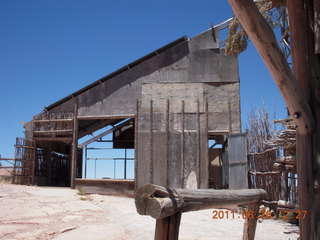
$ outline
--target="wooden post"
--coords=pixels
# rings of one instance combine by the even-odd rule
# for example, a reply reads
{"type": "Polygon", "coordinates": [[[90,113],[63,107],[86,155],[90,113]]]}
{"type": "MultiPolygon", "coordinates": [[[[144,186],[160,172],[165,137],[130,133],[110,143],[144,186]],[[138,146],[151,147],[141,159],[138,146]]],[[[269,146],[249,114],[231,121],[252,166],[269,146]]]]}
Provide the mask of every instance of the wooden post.
{"type": "Polygon", "coordinates": [[[258,203],[249,203],[247,208],[247,212],[251,214],[252,212],[253,216],[254,217],[247,217],[244,225],[243,240],[254,240],[257,222],[257,221],[259,214],[259,210],[260,202],[256,202],[258,203]]]}
{"type": "MultiPolygon", "coordinates": [[[[319,17],[312,18],[320,13],[316,11],[319,5],[319,1],[301,0],[291,0],[287,2],[288,7],[291,50],[293,67],[293,71],[298,81],[299,86],[302,91],[303,95],[309,104],[317,123],[319,122],[319,89],[320,67],[319,60],[315,52],[315,41],[320,40],[315,38],[315,33],[311,27],[313,22],[319,24],[319,17]]],[[[319,150],[319,143],[320,139],[319,130],[319,124],[316,124],[316,132],[304,135],[298,132],[296,139],[296,150],[298,181],[298,188],[299,204],[300,210],[307,211],[307,215],[304,219],[300,219],[299,226],[301,239],[319,239],[320,218],[319,213],[320,206],[316,204],[316,196],[319,201],[319,176],[319,150]]]]}
{"type": "Polygon", "coordinates": [[[136,109],[135,122],[134,127],[135,125],[134,134],[134,173],[135,185],[135,189],[139,188],[138,187],[138,148],[137,150],[138,142],[138,133],[139,115],[139,110],[140,102],[138,98],[136,101],[136,109]]]}
{"type": "Polygon", "coordinates": [[[198,189],[177,189],[167,188],[151,184],[146,184],[135,191],[135,203],[137,212],[141,215],[148,215],[156,219],[155,240],[178,240],[179,228],[182,212],[187,212],[226,206],[244,204],[248,204],[248,211],[251,211],[255,217],[248,217],[247,221],[244,228],[244,233],[243,240],[249,240],[254,239],[257,217],[258,217],[260,202],[266,198],[266,190],[258,189],[226,190],[198,189]]]}
{"type": "Polygon", "coordinates": [[[181,152],[180,169],[181,187],[183,188],[185,185],[184,181],[185,179],[185,171],[184,173],[185,167],[185,103],[183,99],[181,102],[181,125],[182,129],[181,136],[181,152]]]}
{"type": "Polygon", "coordinates": [[[154,160],[153,155],[153,124],[153,100],[150,100],[150,175],[149,182],[152,183],[153,183],[153,168],[154,164],[153,161],[154,160]]]}
{"type": "Polygon", "coordinates": [[[279,89],[285,101],[290,113],[293,117],[299,133],[306,134],[313,131],[315,125],[312,113],[308,103],[304,97],[299,85],[279,47],[278,43],[271,28],[261,14],[252,0],[229,0],[230,5],[258,51],[279,89]]]}
{"type": "Polygon", "coordinates": [[[155,236],[154,240],[178,240],[179,234],[179,230],[181,219],[182,212],[178,212],[168,217],[157,219],[156,223],[155,236]]]}
{"type": "Polygon", "coordinates": [[[320,219],[320,178],[319,174],[320,166],[320,127],[318,123],[320,119],[319,100],[320,70],[319,57],[316,53],[317,45],[314,41],[319,42],[319,37],[317,34],[319,23],[319,1],[303,0],[291,0],[286,2],[288,6],[292,59],[295,76],[292,73],[286,61],[279,48],[273,32],[257,9],[252,0],[228,0],[242,25],[250,37],[264,61],[280,91],[297,126],[297,163],[299,204],[301,210],[308,211],[306,217],[300,220],[300,236],[302,240],[319,239],[320,219]],[[314,29],[314,22],[317,26],[314,29]]]}
{"type": "Polygon", "coordinates": [[[52,152],[52,142],[48,142],[48,150],[47,148],[45,153],[46,169],[46,173],[47,171],[46,178],[46,185],[50,186],[51,184],[51,170],[52,156],[51,158],[52,152]]]}
{"type": "Polygon", "coordinates": [[[70,182],[71,188],[75,188],[74,183],[74,181],[77,176],[76,177],[77,171],[77,161],[78,137],[78,121],[77,117],[78,105],[76,100],[75,105],[74,116],[73,135],[72,150],[71,167],[71,171],[70,182]]]}

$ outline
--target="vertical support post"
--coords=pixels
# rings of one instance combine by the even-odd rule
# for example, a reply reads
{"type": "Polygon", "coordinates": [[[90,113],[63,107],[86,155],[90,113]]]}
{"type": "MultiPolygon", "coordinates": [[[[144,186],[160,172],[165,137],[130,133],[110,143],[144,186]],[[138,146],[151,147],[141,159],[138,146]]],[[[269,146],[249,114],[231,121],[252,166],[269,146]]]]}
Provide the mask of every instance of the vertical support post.
{"type": "Polygon", "coordinates": [[[178,212],[173,215],[161,219],[157,219],[156,223],[155,236],[154,240],[178,240],[179,234],[179,230],[181,219],[182,212],[178,212]]]}
{"type": "Polygon", "coordinates": [[[200,152],[201,147],[200,138],[200,103],[198,98],[197,100],[197,166],[196,166],[198,178],[197,183],[197,188],[200,188],[201,175],[200,164],[200,152]]]}
{"type": "Polygon", "coordinates": [[[35,185],[35,164],[37,153],[36,142],[34,139],[33,143],[33,147],[34,147],[33,151],[32,162],[31,177],[32,175],[31,184],[34,185],[35,185]]]}
{"type": "Polygon", "coordinates": [[[181,138],[182,138],[181,145],[181,166],[180,171],[181,183],[181,187],[184,188],[184,179],[185,161],[185,134],[184,136],[185,128],[185,103],[183,99],[181,102],[181,124],[182,129],[181,138]]]}
{"type": "Polygon", "coordinates": [[[231,135],[233,133],[232,126],[232,121],[231,108],[231,104],[229,99],[228,102],[228,106],[229,120],[229,134],[231,135]]]}
{"type": "Polygon", "coordinates": [[[134,173],[135,185],[135,189],[137,189],[138,183],[138,149],[137,150],[138,142],[138,135],[139,113],[139,99],[137,99],[136,106],[135,126],[135,130],[134,137],[135,135],[134,147],[135,151],[134,153],[135,157],[134,162],[134,173]]]}
{"type": "Polygon", "coordinates": [[[78,103],[76,99],[74,109],[74,116],[73,133],[72,152],[71,172],[71,188],[75,188],[74,183],[74,181],[77,176],[77,161],[78,137],[78,121],[77,117],[78,107],[78,103]]]}
{"type": "Polygon", "coordinates": [[[88,161],[87,156],[87,145],[85,145],[85,172],[84,175],[86,180],[87,172],[87,159],[88,161]]]}
{"type": "Polygon", "coordinates": [[[208,100],[206,97],[205,102],[205,126],[206,142],[205,146],[206,156],[204,166],[205,164],[205,171],[203,172],[204,176],[204,177],[201,178],[206,181],[204,182],[199,184],[203,185],[202,186],[202,188],[209,188],[209,157],[208,144],[209,126],[209,111],[208,100]]]}
{"type": "Polygon", "coordinates": [[[127,165],[127,148],[125,148],[125,152],[124,167],[124,179],[126,179],[127,165]]]}
{"type": "Polygon", "coordinates": [[[45,156],[46,166],[46,173],[47,171],[46,179],[46,183],[49,187],[51,184],[51,172],[52,156],[52,142],[49,142],[48,144],[48,148],[46,152],[46,158],[45,156]]]}
{"type": "Polygon", "coordinates": [[[258,216],[259,216],[259,210],[260,202],[255,202],[257,203],[249,203],[247,209],[247,214],[248,212],[244,226],[243,236],[243,240],[254,240],[258,216]],[[250,214],[252,213],[253,215],[250,214]]]}
{"type": "Polygon", "coordinates": [[[166,186],[169,186],[169,163],[170,153],[169,149],[170,145],[170,133],[169,129],[170,125],[169,126],[170,122],[170,101],[168,98],[166,101],[166,132],[167,136],[166,157],[166,164],[165,168],[166,168],[165,172],[166,176],[166,186]]]}
{"type": "Polygon", "coordinates": [[[150,100],[150,175],[149,182],[152,183],[153,183],[153,100],[150,100]]]}

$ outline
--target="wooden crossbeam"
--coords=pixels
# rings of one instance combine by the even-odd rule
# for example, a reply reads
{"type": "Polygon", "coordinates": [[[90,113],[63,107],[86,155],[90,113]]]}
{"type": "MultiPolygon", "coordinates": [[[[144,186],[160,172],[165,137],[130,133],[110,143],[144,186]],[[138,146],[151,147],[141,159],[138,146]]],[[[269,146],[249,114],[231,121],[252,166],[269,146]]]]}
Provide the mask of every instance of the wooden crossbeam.
{"type": "Polygon", "coordinates": [[[132,121],[132,119],[130,119],[126,121],[106,131],[86,141],[78,145],[78,147],[82,148],[87,145],[94,142],[100,138],[101,138],[125,126],[130,124],[132,121]]]}

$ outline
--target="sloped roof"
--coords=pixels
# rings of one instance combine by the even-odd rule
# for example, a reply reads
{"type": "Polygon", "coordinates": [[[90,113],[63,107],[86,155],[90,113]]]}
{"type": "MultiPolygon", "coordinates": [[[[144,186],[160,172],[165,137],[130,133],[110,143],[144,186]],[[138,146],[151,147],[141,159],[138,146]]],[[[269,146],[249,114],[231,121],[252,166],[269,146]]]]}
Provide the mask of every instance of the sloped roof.
{"type": "Polygon", "coordinates": [[[153,57],[170,48],[188,40],[187,36],[184,36],[180,38],[156,50],[134,61],[115,71],[103,77],[81,89],[65,97],[50,105],[46,107],[45,106],[45,110],[50,110],[63,103],[84,92],[116,76],[117,75],[130,69],[144,61],[153,57]]]}

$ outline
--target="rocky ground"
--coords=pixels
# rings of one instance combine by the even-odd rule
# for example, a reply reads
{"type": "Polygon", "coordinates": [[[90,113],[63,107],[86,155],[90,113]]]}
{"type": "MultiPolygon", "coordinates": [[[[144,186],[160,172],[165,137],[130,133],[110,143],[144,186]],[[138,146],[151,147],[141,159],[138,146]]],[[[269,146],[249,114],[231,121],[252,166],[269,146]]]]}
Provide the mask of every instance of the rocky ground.
{"type": "MultiPolygon", "coordinates": [[[[0,183],[0,239],[50,239],[85,240],[89,239],[96,240],[104,239],[113,240],[152,240],[155,226],[155,220],[147,216],[141,216],[136,213],[133,199],[122,197],[95,195],[79,195],[79,191],[66,188],[40,187],[13,185],[6,183],[0,183]]],[[[184,213],[182,217],[179,240],[241,239],[244,220],[236,214],[234,219],[212,219],[212,209],[194,212],[184,213]]],[[[265,220],[257,225],[256,239],[264,240],[287,239],[298,239],[297,227],[283,221],[273,220],[265,220]]]]}

